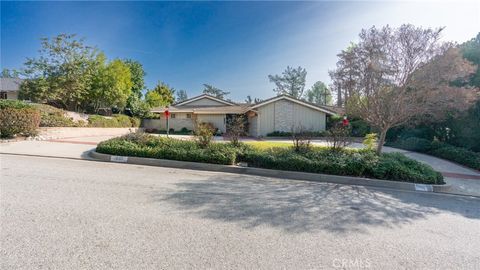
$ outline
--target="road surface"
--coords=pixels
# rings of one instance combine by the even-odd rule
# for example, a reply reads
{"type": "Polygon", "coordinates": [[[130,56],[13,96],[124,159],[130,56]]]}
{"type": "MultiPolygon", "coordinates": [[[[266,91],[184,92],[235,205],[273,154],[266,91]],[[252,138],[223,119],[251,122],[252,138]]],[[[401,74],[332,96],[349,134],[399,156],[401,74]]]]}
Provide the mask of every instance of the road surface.
{"type": "Polygon", "coordinates": [[[269,269],[476,269],[480,264],[480,199],[468,197],[387,190],[221,173],[55,158],[1,155],[0,203],[0,241],[1,269],[269,269]]]}

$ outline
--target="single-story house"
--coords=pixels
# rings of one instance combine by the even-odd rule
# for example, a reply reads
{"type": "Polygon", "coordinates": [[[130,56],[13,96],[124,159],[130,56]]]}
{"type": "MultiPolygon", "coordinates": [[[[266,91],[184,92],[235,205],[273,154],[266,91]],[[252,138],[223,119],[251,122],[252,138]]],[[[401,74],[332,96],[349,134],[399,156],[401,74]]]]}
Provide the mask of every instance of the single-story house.
{"type": "Polygon", "coordinates": [[[21,82],[22,84],[22,79],[16,78],[0,78],[0,99],[18,99],[18,94],[20,87],[21,82]]]}
{"type": "Polygon", "coordinates": [[[168,108],[170,115],[169,124],[169,128],[177,131],[183,128],[194,130],[196,123],[206,122],[211,123],[222,133],[227,132],[228,127],[227,123],[232,116],[237,115],[244,115],[248,121],[248,136],[259,137],[264,136],[275,131],[290,132],[294,129],[296,130],[301,129],[313,131],[321,131],[325,130],[327,117],[337,113],[326,106],[321,106],[314,104],[286,95],[279,95],[255,104],[240,103],[236,103],[205,94],[176,103],[169,107],[161,107],[152,109],[151,112],[160,114],[160,121],[151,122],[146,124],[145,128],[154,128],[162,130],[166,130],[166,120],[165,111],[168,108]],[[156,126],[151,126],[154,122],[156,126]]]}

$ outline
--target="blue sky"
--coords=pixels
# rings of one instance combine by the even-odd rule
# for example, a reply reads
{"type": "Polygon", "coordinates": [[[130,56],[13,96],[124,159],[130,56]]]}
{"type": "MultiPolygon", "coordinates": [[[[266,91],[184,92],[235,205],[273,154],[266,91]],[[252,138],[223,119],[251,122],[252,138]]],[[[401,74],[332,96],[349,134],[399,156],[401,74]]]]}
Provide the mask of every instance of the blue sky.
{"type": "Polygon", "coordinates": [[[419,3],[405,2],[203,2],[9,2],[1,1],[1,68],[20,68],[26,57],[36,56],[39,48],[39,38],[54,36],[60,33],[74,33],[86,38],[86,44],[98,46],[110,58],[131,58],[142,62],[147,73],[146,81],[148,87],[153,87],[157,81],[163,81],[177,89],[186,89],[190,97],[201,92],[204,82],[232,92],[230,98],[241,101],[248,95],[261,98],[272,97],[273,84],[268,81],[268,74],[279,74],[289,65],[294,67],[301,66],[307,69],[307,88],[319,80],[329,83],[328,70],[335,68],[337,53],[348,45],[350,41],[355,41],[360,30],[374,25],[381,26],[388,24],[395,26],[406,23],[427,27],[446,26],[443,39],[462,42],[475,36],[480,30],[480,2],[423,2],[419,3]]]}

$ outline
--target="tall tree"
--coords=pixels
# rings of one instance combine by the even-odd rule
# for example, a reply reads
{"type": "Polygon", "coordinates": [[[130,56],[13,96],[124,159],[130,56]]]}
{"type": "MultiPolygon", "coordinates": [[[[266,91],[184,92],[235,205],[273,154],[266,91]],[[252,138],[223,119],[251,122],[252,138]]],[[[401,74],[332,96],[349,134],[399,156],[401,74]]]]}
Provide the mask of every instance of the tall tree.
{"type": "Polygon", "coordinates": [[[333,71],[328,71],[333,81],[331,87],[336,93],[336,98],[337,106],[341,107],[345,105],[345,102],[348,98],[355,90],[357,86],[357,82],[356,79],[359,75],[359,63],[355,59],[355,51],[356,43],[351,42],[349,46],[338,55],[337,69],[333,71]]]}
{"type": "Polygon", "coordinates": [[[150,107],[154,107],[167,106],[171,104],[175,101],[174,95],[175,89],[171,88],[166,84],[162,82],[159,82],[154,89],[151,90],[146,93],[145,99],[147,103],[150,107]]]}
{"type": "Polygon", "coordinates": [[[186,91],[184,90],[178,90],[177,93],[177,98],[176,102],[180,102],[188,99],[188,96],[186,91]]]}
{"type": "Polygon", "coordinates": [[[228,92],[213,86],[208,84],[203,84],[204,87],[203,92],[205,94],[211,95],[221,99],[223,99],[231,92],[228,92]]]}
{"type": "Polygon", "coordinates": [[[57,103],[70,110],[77,110],[88,94],[91,81],[93,76],[96,59],[98,53],[96,49],[89,46],[85,45],[83,39],[77,39],[75,34],[61,34],[52,38],[42,38],[38,58],[27,58],[24,71],[27,81],[23,84],[20,92],[20,96],[34,101],[44,101],[57,103]]]}
{"type": "Polygon", "coordinates": [[[0,77],[5,78],[19,78],[20,72],[14,69],[10,69],[4,68],[2,71],[1,75],[0,77]]]}
{"type": "Polygon", "coordinates": [[[286,94],[294,97],[299,99],[303,98],[303,94],[305,86],[307,71],[303,68],[299,66],[298,68],[292,68],[288,65],[287,68],[281,75],[268,75],[269,80],[277,86],[272,90],[278,94],[276,95],[286,94]]]}
{"type": "Polygon", "coordinates": [[[144,78],[146,75],[146,73],[143,68],[143,65],[138,61],[130,59],[127,59],[123,61],[128,67],[130,69],[132,85],[131,91],[133,95],[137,95],[139,97],[143,96],[142,95],[142,91],[145,89],[145,85],[144,78]]]}
{"type": "Polygon", "coordinates": [[[318,105],[330,105],[332,100],[331,92],[330,91],[327,86],[323,82],[319,81],[317,81],[312,87],[311,89],[307,90],[306,95],[308,101],[312,103],[314,103],[318,105]]]}
{"type": "Polygon", "coordinates": [[[252,98],[249,94],[245,100],[245,103],[250,104],[254,103],[254,104],[258,103],[262,101],[260,98],[256,98],[252,99],[252,98]]]}
{"type": "Polygon", "coordinates": [[[391,128],[403,124],[415,117],[427,116],[440,118],[445,116],[445,112],[452,112],[468,108],[472,100],[472,90],[453,86],[449,83],[455,79],[466,78],[474,71],[474,67],[467,61],[462,58],[458,49],[452,48],[450,44],[440,43],[440,39],[443,28],[435,29],[424,29],[410,25],[404,25],[395,29],[388,26],[378,29],[374,27],[362,30],[359,36],[360,40],[348,55],[348,61],[340,54],[337,70],[332,72],[332,79],[338,86],[345,87],[344,80],[335,82],[339,77],[336,73],[341,73],[345,65],[349,65],[348,69],[357,69],[352,75],[354,86],[349,89],[350,93],[346,103],[347,113],[358,116],[380,131],[377,153],[381,152],[386,133],[391,128]]]}
{"type": "Polygon", "coordinates": [[[94,76],[89,93],[89,99],[90,105],[92,105],[95,111],[103,107],[114,107],[124,108],[126,105],[127,99],[131,94],[133,84],[131,78],[131,72],[129,67],[122,61],[118,59],[114,60],[107,64],[105,62],[105,57],[100,57],[94,76]]]}

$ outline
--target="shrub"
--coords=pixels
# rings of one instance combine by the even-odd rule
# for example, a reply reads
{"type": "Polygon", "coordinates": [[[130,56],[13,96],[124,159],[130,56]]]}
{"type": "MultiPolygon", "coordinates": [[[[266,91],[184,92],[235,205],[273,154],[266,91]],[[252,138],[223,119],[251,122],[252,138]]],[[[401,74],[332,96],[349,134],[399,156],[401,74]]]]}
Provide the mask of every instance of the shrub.
{"type": "Polygon", "coordinates": [[[435,156],[456,162],[475,169],[480,170],[480,153],[474,152],[464,148],[451,146],[447,146],[443,145],[443,147],[439,147],[431,150],[429,153],[435,156]]]}
{"type": "Polygon", "coordinates": [[[430,150],[432,146],[430,141],[426,139],[415,137],[410,137],[403,140],[399,140],[399,141],[392,144],[390,145],[394,146],[411,151],[426,152],[430,150]]]}
{"type": "Polygon", "coordinates": [[[313,136],[312,133],[306,130],[302,127],[301,126],[296,128],[292,126],[291,138],[293,142],[293,147],[296,152],[306,152],[310,150],[311,148],[311,141],[313,136]]]}
{"type": "Polygon", "coordinates": [[[41,112],[41,117],[40,126],[43,127],[73,127],[78,125],[72,120],[73,119],[67,117],[62,113],[57,112],[53,113],[51,113],[41,112]]]}
{"type": "Polygon", "coordinates": [[[404,181],[427,184],[444,184],[443,177],[439,172],[434,171],[431,167],[409,158],[400,153],[384,153],[378,164],[374,168],[372,172],[373,177],[381,179],[388,179],[398,181],[404,181]]]}
{"type": "Polygon", "coordinates": [[[338,151],[342,149],[351,143],[350,132],[350,128],[347,126],[343,126],[342,122],[338,122],[332,126],[326,133],[327,139],[327,143],[333,151],[338,151]]]}
{"type": "Polygon", "coordinates": [[[377,144],[377,134],[375,133],[368,133],[370,134],[366,134],[364,139],[363,141],[363,145],[364,145],[366,150],[371,151],[372,151],[376,148],[377,144]]]}
{"type": "Polygon", "coordinates": [[[6,100],[0,100],[0,109],[4,109],[9,108],[16,109],[33,108],[33,106],[32,105],[19,100],[8,100],[4,99],[6,100]]]}
{"type": "Polygon", "coordinates": [[[296,152],[291,149],[280,149],[278,148],[265,151],[247,151],[244,155],[237,158],[238,160],[248,162],[249,166],[272,169],[298,171],[339,175],[346,175],[400,181],[431,184],[443,184],[443,178],[441,174],[435,171],[430,167],[414,160],[410,159],[399,153],[383,154],[379,156],[371,151],[342,150],[333,152],[326,149],[316,148],[307,153],[300,153],[296,152]]]}
{"type": "Polygon", "coordinates": [[[5,106],[0,109],[0,137],[5,138],[9,138],[17,135],[32,136],[37,134],[37,128],[39,127],[40,119],[40,115],[38,111],[30,107],[17,104],[11,104],[14,106],[9,108],[5,106]]]}
{"type": "Polygon", "coordinates": [[[132,118],[125,115],[114,115],[113,117],[109,118],[98,115],[92,115],[88,117],[89,126],[92,127],[114,127],[118,128],[123,127],[136,127],[140,124],[140,120],[131,120],[135,118],[132,118]]]}
{"type": "Polygon", "coordinates": [[[210,143],[212,141],[215,130],[215,129],[212,123],[201,123],[197,125],[195,132],[195,138],[198,144],[202,147],[207,147],[210,143]]]}
{"type": "Polygon", "coordinates": [[[370,125],[363,120],[359,119],[355,119],[355,120],[350,121],[351,129],[352,136],[357,137],[364,137],[369,133],[371,132],[371,128],[370,125]]]}
{"type": "Polygon", "coordinates": [[[235,164],[236,156],[236,149],[229,144],[213,144],[203,148],[193,141],[185,141],[162,137],[156,137],[142,133],[132,133],[127,135],[100,143],[97,147],[97,151],[101,153],[126,156],[134,156],[176,160],[219,164],[230,165],[235,164]]]}
{"type": "Polygon", "coordinates": [[[113,119],[115,119],[117,123],[116,124],[117,127],[132,127],[132,123],[130,119],[131,118],[125,115],[119,114],[113,116],[113,119]]]}
{"type": "Polygon", "coordinates": [[[237,147],[230,143],[212,143],[205,147],[200,146],[197,142],[181,140],[164,137],[158,137],[143,133],[132,133],[121,137],[102,142],[97,146],[97,151],[101,153],[125,156],[132,156],[198,162],[230,165],[240,161],[247,162],[249,166],[263,168],[296,171],[365,177],[370,177],[381,179],[431,184],[443,184],[443,176],[426,165],[408,158],[399,153],[393,153],[377,155],[372,151],[349,149],[343,149],[334,152],[327,148],[315,148],[307,152],[297,152],[292,148],[273,148],[266,150],[260,150],[242,143],[237,147]]]}

